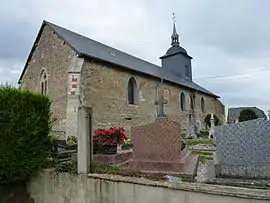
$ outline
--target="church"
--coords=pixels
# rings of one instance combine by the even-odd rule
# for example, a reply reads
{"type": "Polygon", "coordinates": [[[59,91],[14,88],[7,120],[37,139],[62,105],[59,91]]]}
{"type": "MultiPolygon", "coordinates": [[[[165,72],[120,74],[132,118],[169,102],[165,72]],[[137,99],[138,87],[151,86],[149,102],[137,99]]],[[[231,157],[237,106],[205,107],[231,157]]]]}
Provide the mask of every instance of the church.
{"type": "Polygon", "coordinates": [[[131,126],[147,124],[153,122],[157,117],[160,101],[163,102],[164,113],[169,119],[180,122],[184,133],[191,118],[204,129],[204,119],[207,114],[214,113],[221,121],[225,121],[225,108],[219,96],[192,81],[192,58],[184,48],[180,46],[179,37],[174,22],[171,42],[166,53],[160,57],[161,67],[118,50],[47,21],[43,21],[30,52],[18,82],[21,89],[26,89],[48,95],[52,102],[51,109],[56,122],[52,129],[66,136],[77,136],[77,111],[80,106],[92,107],[92,129],[115,126],[123,126],[129,135],[131,126]],[[162,95],[163,101],[159,100],[162,95]]]}

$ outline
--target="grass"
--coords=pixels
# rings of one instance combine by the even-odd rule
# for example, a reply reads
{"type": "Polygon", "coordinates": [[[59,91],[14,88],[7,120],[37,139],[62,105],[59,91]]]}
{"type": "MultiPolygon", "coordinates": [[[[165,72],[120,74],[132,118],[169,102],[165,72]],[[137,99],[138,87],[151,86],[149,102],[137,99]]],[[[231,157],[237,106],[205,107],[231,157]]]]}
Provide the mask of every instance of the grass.
{"type": "Polygon", "coordinates": [[[202,163],[204,163],[209,160],[213,160],[213,156],[205,155],[199,155],[199,161],[202,163]]]}
{"type": "Polygon", "coordinates": [[[123,169],[119,167],[113,166],[106,164],[95,164],[92,166],[92,170],[90,170],[94,173],[110,173],[108,174],[112,173],[121,172],[123,169]]]}
{"type": "Polygon", "coordinates": [[[192,153],[199,156],[199,161],[202,163],[204,163],[208,160],[213,160],[213,152],[205,151],[192,151],[192,153]]]}
{"type": "Polygon", "coordinates": [[[213,142],[213,140],[186,140],[185,142],[186,146],[194,146],[200,144],[204,144],[211,145],[215,144],[213,142]]]}
{"type": "Polygon", "coordinates": [[[67,172],[65,173],[75,174],[73,175],[77,174],[77,164],[76,164],[72,162],[62,162],[64,163],[60,163],[56,164],[55,169],[56,172],[67,172]]]}
{"type": "Polygon", "coordinates": [[[196,155],[205,156],[213,156],[213,152],[203,151],[193,151],[192,153],[196,155]]]}
{"type": "MultiPolygon", "coordinates": [[[[126,169],[119,167],[109,165],[105,164],[94,164],[92,167],[92,173],[107,174],[111,174],[129,177],[135,177],[144,178],[152,180],[160,181],[164,180],[164,174],[160,174],[160,173],[155,174],[138,171],[136,171],[132,169],[126,169]]],[[[173,175],[173,176],[181,178],[182,182],[194,182],[194,178],[178,174],[180,175],[173,175]]]]}

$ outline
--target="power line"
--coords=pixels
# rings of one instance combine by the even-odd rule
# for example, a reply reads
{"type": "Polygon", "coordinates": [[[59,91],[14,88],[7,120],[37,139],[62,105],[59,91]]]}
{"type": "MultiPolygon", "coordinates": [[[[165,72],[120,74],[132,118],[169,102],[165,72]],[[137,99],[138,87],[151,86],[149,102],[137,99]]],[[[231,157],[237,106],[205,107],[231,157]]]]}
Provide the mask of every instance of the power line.
{"type": "MultiPolygon", "coordinates": [[[[244,73],[238,74],[231,75],[233,74],[222,75],[214,76],[204,77],[194,78],[197,79],[208,79],[223,78],[234,79],[234,77],[240,76],[244,76],[248,74],[252,74],[252,73],[260,71],[261,72],[266,71],[270,71],[270,69],[269,68],[265,68],[263,69],[259,69],[252,71],[244,73]]],[[[249,77],[251,76],[247,76],[245,77],[249,77]]]]}

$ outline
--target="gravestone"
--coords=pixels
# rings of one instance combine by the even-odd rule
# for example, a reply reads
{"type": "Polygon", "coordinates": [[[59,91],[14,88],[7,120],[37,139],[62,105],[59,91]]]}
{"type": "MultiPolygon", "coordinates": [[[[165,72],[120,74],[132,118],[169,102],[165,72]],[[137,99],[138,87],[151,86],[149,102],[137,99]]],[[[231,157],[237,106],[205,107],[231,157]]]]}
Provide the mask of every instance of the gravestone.
{"type": "Polygon", "coordinates": [[[165,97],[162,95],[160,95],[158,100],[156,102],[155,100],[155,105],[158,105],[157,112],[157,117],[160,118],[165,118],[166,116],[164,112],[164,105],[167,104],[167,100],[163,98],[165,97]]]}
{"type": "Polygon", "coordinates": [[[188,116],[187,131],[187,137],[190,137],[195,139],[197,138],[197,134],[196,123],[194,120],[194,115],[193,111],[189,111],[188,116]]]}
{"type": "Polygon", "coordinates": [[[131,165],[133,169],[151,172],[162,172],[183,173],[187,175],[194,176],[198,158],[198,157],[192,155],[190,151],[185,148],[181,154],[181,128],[179,123],[173,121],[169,121],[168,119],[157,118],[155,122],[147,125],[132,127],[133,153],[133,161],[131,165]]]}
{"type": "Polygon", "coordinates": [[[215,120],[213,112],[211,115],[210,122],[209,138],[210,139],[212,139],[214,135],[215,131],[215,120]]]}
{"type": "Polygon", "coordinates": [[[270,121],[263,119],[257,119],[248,121],[230,124],[223,126],[219,126],[215,128],[215,137],[216,151],[214,160],[215,161],[216,178],[232,178],[255,179],[270,179],[270,121]]]}
{"type": "Polygon", "coordinates": [[[201,122],[202,121],[198,120],[196,122],[196,128],[197,134],[200,134],[201,132],[201,122]]]}

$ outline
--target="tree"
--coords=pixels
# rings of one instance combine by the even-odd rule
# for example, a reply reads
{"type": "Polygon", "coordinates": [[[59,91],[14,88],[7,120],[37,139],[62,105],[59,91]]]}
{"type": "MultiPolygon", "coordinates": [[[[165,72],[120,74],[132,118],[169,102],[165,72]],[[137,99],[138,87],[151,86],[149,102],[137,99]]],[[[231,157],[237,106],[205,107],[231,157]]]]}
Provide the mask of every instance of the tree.
{"type": "MultiPolygon", "coordinates": [[[[210,123],[211,115],[212,114],[208,114],[205,118],[204,120],[206,127],[206,128],[210,128],[211,126],[211,121],[210,123]]],[[[218,117],[214,114],[215,126],[217,126],[221,125],[221,123],[218,117]]]]}
{"type": "Polygon", "coordinates": [[[241,122],[250,120],[257,119],[258,117],[254,111],[250,109],[244,109],[240,112],[240,116],[238,117],[238,121],[241,122]]]}
{"type": "Polygon", "coordinates": [[[0,184],[9,184],[27,180],[48,165],[48,158],[50,153],[51,145],[48,134],[51,128],[50,119],[51,114],[50,109],[51,102],[48,97],[43,96],[43,95],[20,90],[16,89],[17,88],[2,86],[4,87],[0,87],[0,184]]]}

